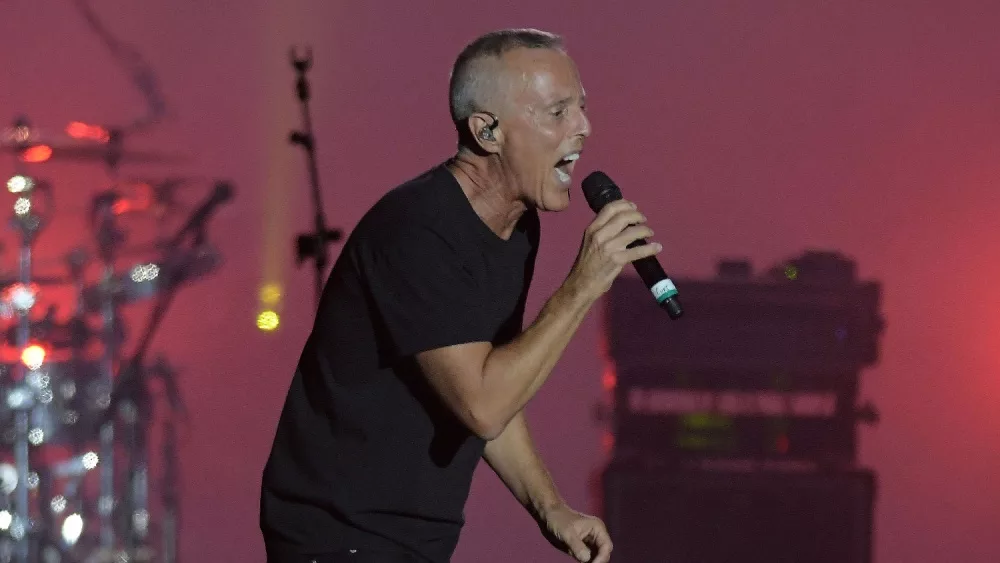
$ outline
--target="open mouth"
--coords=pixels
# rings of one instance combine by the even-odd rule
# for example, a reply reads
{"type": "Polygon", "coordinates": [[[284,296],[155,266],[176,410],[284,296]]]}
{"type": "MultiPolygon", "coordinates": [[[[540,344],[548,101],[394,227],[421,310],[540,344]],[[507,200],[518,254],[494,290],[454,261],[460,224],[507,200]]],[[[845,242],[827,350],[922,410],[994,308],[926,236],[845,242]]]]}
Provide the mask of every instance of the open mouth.
{"type": "Polygon", "coordinates": [[[580,152],[575,152],[567,155],[558,161],[555,166],[556,175],[560,182],[567,185],[571,180],[572,171],[576,161],[580,156],[580,152]]]}

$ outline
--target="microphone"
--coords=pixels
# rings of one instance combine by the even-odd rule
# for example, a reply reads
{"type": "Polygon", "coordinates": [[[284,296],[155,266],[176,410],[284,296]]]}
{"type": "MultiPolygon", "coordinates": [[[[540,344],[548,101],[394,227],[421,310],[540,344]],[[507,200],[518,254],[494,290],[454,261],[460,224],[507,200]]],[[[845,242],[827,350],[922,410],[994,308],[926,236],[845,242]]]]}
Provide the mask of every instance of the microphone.
{"type": "MultiPolygon", "coordinates": [[[[684,315],[677,289],[654,256],[649,256],[634,261],[633,266],[657,302],[668,314],[671,319],[676,319],[684,315]]],[[[619,200],[623,197],[620,189],[604,172],[594,171],[582,181],[582,189],[588,204],[596,214],[607,204],[613,201],[619,200]]],[[[645,239],[638,239],[627,246],[631,248],[646,244],[645,239]]]]}
{"type": "Polygon", "coordinates": [[[181,227],[168,244],[169,247],[177,246],[181,241],[186,233],[197,228],[201,228],[207,220],[220,204],[224,203],[233,198],[234,190],[229,182],[219,181],[215,185],[210,195],[189,218],[185,224],[181,227]]]}

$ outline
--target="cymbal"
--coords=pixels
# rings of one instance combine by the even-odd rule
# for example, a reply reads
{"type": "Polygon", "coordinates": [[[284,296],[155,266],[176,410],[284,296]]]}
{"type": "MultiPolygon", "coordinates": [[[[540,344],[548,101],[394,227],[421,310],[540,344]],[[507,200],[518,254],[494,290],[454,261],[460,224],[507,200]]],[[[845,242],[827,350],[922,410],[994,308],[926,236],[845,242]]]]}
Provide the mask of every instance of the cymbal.
{"type": "Polygon", "coordinates": [[[101,162],[112,165],[131,163],[179,163],[189,160],[186,156],[161,152],[126,149],[122,148],[119,143],[99,140],[79,140],[63,135],[52,135],[32,130],[20,130],[11,128],[0,133],[0,153],[16,154],[22,161],[33,163],[53,161],[84,161],[101,162]]]}
{"type": "Polygon", "coordinates": [[[26,162],[35,163],[54,161],[85,161],[115,164],[124,164],[128,163],[139,164],[176,164],[188,161],[187,157],[181,155],[150,151],[127,150],[112,147],[106,144],[72,142],[40,143],[28,145],[0,145],[0,152],[16,153],[20,159],[26,162]]]}

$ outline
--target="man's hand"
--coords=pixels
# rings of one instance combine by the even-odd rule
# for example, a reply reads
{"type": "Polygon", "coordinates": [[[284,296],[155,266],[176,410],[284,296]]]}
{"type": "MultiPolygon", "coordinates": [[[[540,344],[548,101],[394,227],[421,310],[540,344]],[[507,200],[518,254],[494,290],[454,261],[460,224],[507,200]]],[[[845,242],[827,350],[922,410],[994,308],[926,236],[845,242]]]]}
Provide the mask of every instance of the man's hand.
{"type": "Polygon", "coordinates": [[[540,525],[547,540],[556,548],[572,556],[580,563],[608,563],[613,546],[604,523],[598,518],[577,512],[564,504],[547,511],[540,525]]]}
{"type": "Polygon", "coordinates": [[[642,238],[650,238],[654,233],[645,223],[647,218],[640,213],[632,202],[625,200],[616,200],[604,206],[585,231],[577,258],[564,284],[568,285],[585,296],[591,301],[595,301],[608,290],[625,265],[638,259],[655,255],[662,250],[662,245],[653,242],[628,249],[628,245],[642,238]]]}

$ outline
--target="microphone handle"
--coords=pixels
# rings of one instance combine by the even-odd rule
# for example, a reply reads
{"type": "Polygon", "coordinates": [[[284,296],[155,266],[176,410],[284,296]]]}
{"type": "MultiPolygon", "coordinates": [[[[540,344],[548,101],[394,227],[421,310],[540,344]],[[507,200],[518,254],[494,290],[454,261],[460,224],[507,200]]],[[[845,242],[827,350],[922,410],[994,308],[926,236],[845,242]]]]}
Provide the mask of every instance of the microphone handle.
{"type": "MultiPolygon", "coordinates": [[[[679,300],[678,290],[665,272],[657,259],[653,255],[636,260],[632,264],[636,271],[656,300],[659,306],[665,310],[671,319],[677,319],[683,315],[683,310],[679,300]]],[[[633,248],[648,243],[643,239],[638,239],[629,244],[626,248],[633,248]]]]}

